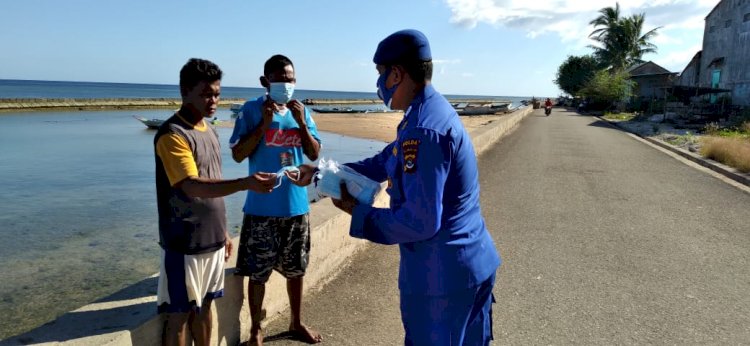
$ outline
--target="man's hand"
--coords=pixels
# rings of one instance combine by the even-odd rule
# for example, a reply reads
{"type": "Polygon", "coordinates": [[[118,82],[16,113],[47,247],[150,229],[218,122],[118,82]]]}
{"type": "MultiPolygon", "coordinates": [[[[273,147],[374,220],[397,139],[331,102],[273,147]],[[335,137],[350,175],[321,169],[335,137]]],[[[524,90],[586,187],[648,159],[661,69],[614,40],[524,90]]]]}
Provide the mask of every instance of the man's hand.
{"type": "Polygon", "coordinates": [[[342,181],[340,185],[341,193],[341,198],[340,200],[332,198],[332,201],[334,205],[343,211],[351,215],[355,206],[357,205],[357,200],[347,191],[346,184],[342,181]]]}
{"type": "Polygon", "coordinates": [[[286,175],[293,184],[304,187],[311,183],[316,171],[315,166],[308,164],[304,164],[299,166],[298,165],[299,172],[284,171],[286,175]]]}
{"type": "Polygon", "coordinates": [[[251,176],[245,178],[247,185],[247,189],[250,190],[261,193],[267,193],[272,191],[274,186],[276,182],[276,174],[274,173],[257,172],[251,176]]]}
{"type": "Polygon", "coordinates": [[[278,106],[272,101],[270,97],[263,103],[262,108],[262,115],[263,119],[262,120],[264,124],[272,124],[270,123],[274,120],[273,119],[274,112],[278,111],[278,106]]]}
{"type": "Polygon", "coordinates": [[[295,99],[287,103],[287,106],[291,111],[295,120],[300,127],[306,127],[305,114],[304,110],[305,108],[303,104],[299,101],[295,99]]]}
{"type": "Polygon", "coordinates": [[[233,248],[233,244],[230,236],[227,232],[225,235],[226,240],[225,241],[225,257],[224,259],[226,263],[232,255],[233,248]]]}

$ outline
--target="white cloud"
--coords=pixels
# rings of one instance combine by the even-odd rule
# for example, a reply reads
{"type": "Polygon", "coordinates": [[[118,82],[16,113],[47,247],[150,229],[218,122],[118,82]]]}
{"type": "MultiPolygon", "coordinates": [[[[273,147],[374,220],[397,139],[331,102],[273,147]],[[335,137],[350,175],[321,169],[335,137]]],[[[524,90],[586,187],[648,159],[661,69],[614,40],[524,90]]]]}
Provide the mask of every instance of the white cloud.
{"type": "Polygon", "coordinates": [[[654,59],[654,62],[673,72],[681,72],[687,65],[696,53],[702,49],[702,44],[696,44],[689,48],[669,53],[654,59]]]}
{"type": "Polygon", "coordinates": [[[467,78],[471,78],[475,76],[475,74],[473,73],[464,72],[466,73],[461,73],[461,77],[467,78]]]}
{"type": "MultiPolygon", "coordinates": [[[[501,26],[523,30],[531,38],[547,33],[556,33],[565,42],[581,46],[588,44],[587,36],[593,29],[588,23],[599,15],[598,11],[603,7],[615,5],[612,3],[604,3],[584,0],[444,0],[451,11],[450,22],[465,28],[471,29],[482,23],[497,26],[501,26]]],[[[661,26],[665,29],[695,29],[703,27],[703,19],[720,0],[624,0],[620,2],[622,16],[627,16],[636,13],[646,13],[646,30],[661,26]]]]}
{"type": "Polygon", "coordinates": [[[434,65],[449,64],[459,64],[461,63],[461,59],[433,59],[432,62],[434,65]]]}

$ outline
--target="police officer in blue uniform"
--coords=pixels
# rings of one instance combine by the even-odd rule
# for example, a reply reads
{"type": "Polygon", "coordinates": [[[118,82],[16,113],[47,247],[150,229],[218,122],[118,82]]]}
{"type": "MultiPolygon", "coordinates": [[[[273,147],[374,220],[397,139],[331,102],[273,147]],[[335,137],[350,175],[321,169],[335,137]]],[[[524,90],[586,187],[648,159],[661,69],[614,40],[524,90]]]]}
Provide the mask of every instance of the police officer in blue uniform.
{"type": "MultiPolygon", "coordinates": [[[[501,262],[499,255],[487,230],[480,209],[477,163],[471,139],[451,105],[431,84],[432,66],[430,46],[425,35],[416,30],[402,30],[392,34],[379,43],[373,60],[380,75],[377,82],[378,94],[389,108],[405,111],[405,115],[397,129],[397,138],[380,153],[370,158],[346,165],[378,182],[387,181],[387,192],[390,196],[390,208],[376,208],[370,205],[358,204],[342,184],[342,199],[333,201],[336,206],[352,215],[350,235],[382,244],[398,244],[400,248],[400,264],[399,283],[402,319],[406,334],[405,345],[487,345],[492,338],[491,316],[495,273],[501,262]]],[[[314,167],[302,167],[298,183],[309,183],[314,167]]]]}

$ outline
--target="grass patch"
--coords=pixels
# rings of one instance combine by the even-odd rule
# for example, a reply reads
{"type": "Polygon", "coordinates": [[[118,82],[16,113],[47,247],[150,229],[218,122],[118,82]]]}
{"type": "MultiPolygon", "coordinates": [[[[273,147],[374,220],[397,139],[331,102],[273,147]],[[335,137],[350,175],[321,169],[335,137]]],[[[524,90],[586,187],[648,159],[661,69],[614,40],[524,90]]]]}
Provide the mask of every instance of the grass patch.
{"type": "Polygon", "coordinates": [[[708,124],[704,129],[705,134],[716,137],[731,138],[736,138],[741,139],[750,140],[750,122],[744,122],[738,126],[726,127],[721,127],[714,123],[708,124]]]}
{"type": "Polygon", "coordinates": [[[606,112],[603,116],[604,119],[609,120],[628,121],[633,119],[637,115],[634,113],[610,113],[606,112]]]}
{"type": "Polygon", "coordinates": [[[689,145],[698,143],[698,138],[690,132],[683,135],[670,134],[662,136],[662,140],[674,146],[683,147],[689,146],[689,145]]]}
{"type": "Polygon", "coordinates": [[[703,156],[717,161],[737,169],[746,173],[750,173],[750,140],[734,137],[706,136],[702,138],[702,145],[700,151],[703,156]]]}

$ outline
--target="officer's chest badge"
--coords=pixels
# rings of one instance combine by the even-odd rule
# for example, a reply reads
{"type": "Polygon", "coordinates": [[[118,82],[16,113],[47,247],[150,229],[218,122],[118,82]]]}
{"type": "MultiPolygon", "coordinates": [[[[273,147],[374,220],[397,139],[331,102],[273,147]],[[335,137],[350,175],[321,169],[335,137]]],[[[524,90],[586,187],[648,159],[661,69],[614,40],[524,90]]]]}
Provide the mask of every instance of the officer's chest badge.
{"type": "Polygon", "coordinates": [[[418,149],[419,149],[420,140],[416,139],[409,139],[403,141],[401,145],[402,146],[403,160],[403,168],[405,173],[412,173],[416,172],[417,166],[418,149]]]}

